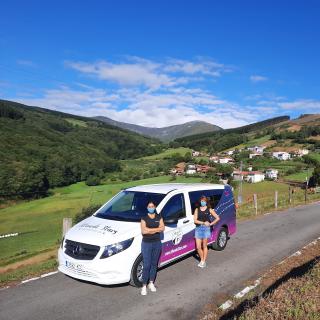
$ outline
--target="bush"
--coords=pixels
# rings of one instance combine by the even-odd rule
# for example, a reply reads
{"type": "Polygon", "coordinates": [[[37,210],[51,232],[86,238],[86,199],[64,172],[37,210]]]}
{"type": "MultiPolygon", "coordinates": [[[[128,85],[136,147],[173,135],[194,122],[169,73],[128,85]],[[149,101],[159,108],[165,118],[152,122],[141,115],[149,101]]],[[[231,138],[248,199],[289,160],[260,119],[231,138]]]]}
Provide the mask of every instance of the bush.
{"type": "Polygon", "coordinates": [[[101,184],[101,180],[100,177],[90,175],[86,180],[85,182],[87,186],[96,186],[101,184]]]}
{"type": "Polygon", "coordinates": [[[89,217],[102,206],[100,205],[93,205],[88,207],[82,208],[82,211],[76,215],[73,219],[73,223],[75,224],[78,223],[83,220],[89,217]]]}

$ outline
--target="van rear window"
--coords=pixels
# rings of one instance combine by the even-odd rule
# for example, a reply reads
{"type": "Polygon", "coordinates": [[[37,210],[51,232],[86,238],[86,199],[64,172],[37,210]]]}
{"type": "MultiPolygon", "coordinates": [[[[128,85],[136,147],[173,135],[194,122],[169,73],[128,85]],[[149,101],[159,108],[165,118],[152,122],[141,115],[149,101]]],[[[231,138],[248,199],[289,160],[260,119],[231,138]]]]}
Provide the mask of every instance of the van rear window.
{"type": "Polygon", "coordinates": [[[204,195],[205,196],[209,199],[210,205],[213,209],[216,207],[220,200],[224,191],[224,189],[216,189],[214,190],[205,190],[195,191],[189,192],[190,204],[191,204],[192,214],[193,214],[196,208],[199,208],[200,204],[200,197],[204,195]]]}

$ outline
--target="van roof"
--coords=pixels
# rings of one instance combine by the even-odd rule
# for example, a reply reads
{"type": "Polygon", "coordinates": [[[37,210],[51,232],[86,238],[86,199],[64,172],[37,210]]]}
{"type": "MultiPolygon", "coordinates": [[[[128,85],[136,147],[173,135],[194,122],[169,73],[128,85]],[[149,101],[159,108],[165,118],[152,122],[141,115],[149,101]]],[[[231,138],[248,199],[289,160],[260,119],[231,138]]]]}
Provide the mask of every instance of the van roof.
{"type": "Polygon", "coordinates": [[[129,188],[125,190],[132,191],[145,192],[156,193],[160,193],[165,194],[169,192],[174,190],[189,191],[195,191],[209,189],[224,189],[224,185],[219,184],[201,183],[161,183],[163,184],[158,184],[142,185],[129,188]]]}

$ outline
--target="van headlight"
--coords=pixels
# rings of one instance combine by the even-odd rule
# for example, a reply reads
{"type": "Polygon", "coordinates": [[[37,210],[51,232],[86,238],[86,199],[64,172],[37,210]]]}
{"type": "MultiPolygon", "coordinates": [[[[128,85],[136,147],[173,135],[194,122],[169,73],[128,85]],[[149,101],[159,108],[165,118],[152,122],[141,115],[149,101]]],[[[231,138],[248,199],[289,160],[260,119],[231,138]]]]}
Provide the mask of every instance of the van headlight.
{"type": "Polygon", "coordinates": [[[107,258],[118,253],[123,251],[128,248],[129,248],[132,243],[134,239],[135,238],[130,238],[130,239],[110,245],[106,246],[100,258],[101,259],[107,258]]]}

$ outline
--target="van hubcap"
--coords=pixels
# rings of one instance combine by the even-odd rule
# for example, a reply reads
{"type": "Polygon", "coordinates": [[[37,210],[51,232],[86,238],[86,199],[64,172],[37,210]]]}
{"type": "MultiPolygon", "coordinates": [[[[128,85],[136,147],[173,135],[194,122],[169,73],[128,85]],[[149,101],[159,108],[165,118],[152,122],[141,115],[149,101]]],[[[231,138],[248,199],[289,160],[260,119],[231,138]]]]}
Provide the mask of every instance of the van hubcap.
{"type": "Polygon", "coordinates": [[[142,282],[142,278],[143,266],[143,261],[142,261],[138,264],[137,268],[137,272],[136,274],[139,281],[142,282]]]}
{"type": "Polygon", "coordinates": [[[219,245],[220,247],[224,247],[226,243],[227,239],[227,235],[225,231],[223,231],[220,233],[219,240],[219,245]]]}

